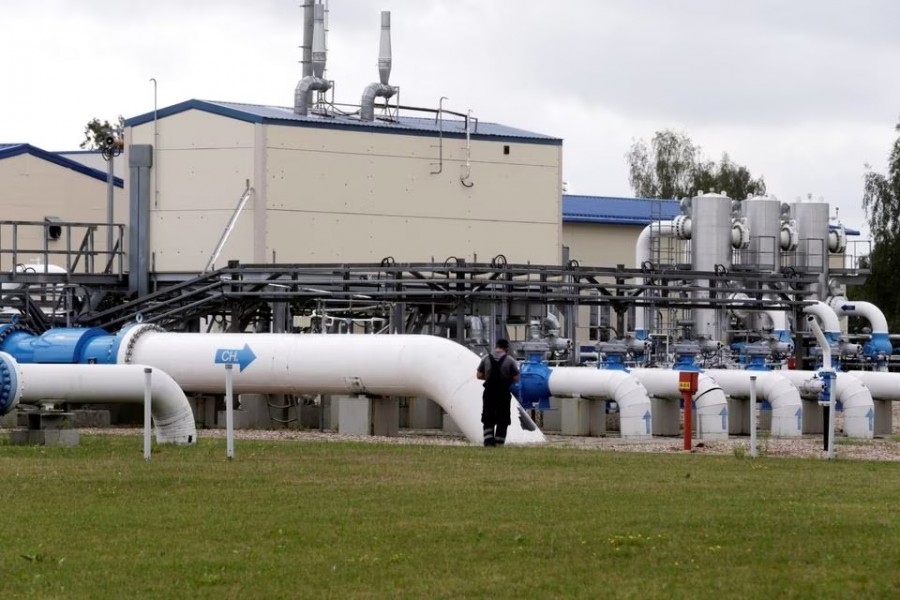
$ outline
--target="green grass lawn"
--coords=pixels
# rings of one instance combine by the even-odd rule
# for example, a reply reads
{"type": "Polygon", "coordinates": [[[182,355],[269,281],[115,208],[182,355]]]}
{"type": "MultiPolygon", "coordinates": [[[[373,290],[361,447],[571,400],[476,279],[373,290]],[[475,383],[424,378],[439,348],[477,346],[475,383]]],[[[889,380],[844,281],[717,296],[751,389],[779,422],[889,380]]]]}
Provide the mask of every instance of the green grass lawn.
{"type": "Polygon", "coordinates": [[[224,440],[202,440],[197,447],[156,447],[152,462],[143,462],[140,437],[83,436],[77,448],[12,447],[0,436],[0,598],[642,598],[900,598],[900,468],[896,463],[787,458],[741,459],[731,456],[620,453],[558,448],[485,448],[330,442],[237,442],[235,462],[225,460],[224,440]]]}

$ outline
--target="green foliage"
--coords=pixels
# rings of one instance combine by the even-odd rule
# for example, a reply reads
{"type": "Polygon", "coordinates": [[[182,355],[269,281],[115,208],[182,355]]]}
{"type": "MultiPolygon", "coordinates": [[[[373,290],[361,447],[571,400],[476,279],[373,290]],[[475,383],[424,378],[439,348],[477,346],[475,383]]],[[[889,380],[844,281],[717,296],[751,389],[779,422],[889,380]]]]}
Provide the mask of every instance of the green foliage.
{"type": "MultiPolygon", "coordinates": [[[[848,292],[851,298],[863,298],[877,305],[885,313],[891,332],[900,329],[900,296],[896,293],[900,286],[900,135],[897,137],[889,157],[887,175],[875,172],[866,164],[862,205],[865,210],[873,242],[872,252],[862,264],[872,271],[864,285],[851,288],[848,292]]],[[[900,122],[895,129],[900,134],[900,122]]]]}
{"type": "Polygon", "coordinates": [[[718,162],[703,159],[699,146],[695,145],[686,134],[669,130],[657,131],[649,146],[642,140],[635,141],[626,156],[629,167],[630,184],[636,196],[646,198],[659,198],[674,199],[691,196],[708,191],[723,192],[731,198],[742,200],[749,196],[766,194],[766,187],[763,177],[755,179],[747,168],[732,161],[726,152],[718,162]]]}
{"type": "Polygon", "coordinates": [[[84,149],[95,150],[102,148],[102,139],[110,132],[114,132],[118,137],[124,130],[124,118],[120,114],[115,125],[111,124],[108,120],[101,121],[95,117],[86,124],[84,131],[84,140],[80,143],[79,147],[84,149]]]}
{"type": "Polygon", "coordinates": [[[755,461],[687,453],[653,454],[597,452],[574,448],[484,448],[472,446],[412,446],[366,443],[237,441],[235,461],[225,459],[225,441],[202,439],[196,447],[158,446],[150,463],[143,461],[140,437],[83,436],[79,448],[15,447],[0,443],[0,498],[6,499],[0,518],[0,598],[38,598],[560,598],[888,598],[897,595],[900,525],[896,515],[897,464],[888,462],[778,458],[755,461]]]}

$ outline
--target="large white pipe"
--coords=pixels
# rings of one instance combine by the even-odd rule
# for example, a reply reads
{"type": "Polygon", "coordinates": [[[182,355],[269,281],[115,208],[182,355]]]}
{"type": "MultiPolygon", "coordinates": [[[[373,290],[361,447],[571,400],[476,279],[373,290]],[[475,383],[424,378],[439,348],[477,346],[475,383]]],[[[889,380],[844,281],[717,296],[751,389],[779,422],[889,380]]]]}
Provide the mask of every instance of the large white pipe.
{"type": "Polygon", "coordinates": [[[803,312],[810,315],[813,315],[819,319],[820,325],[828,339],[832,342],[838,341],[841,335],[840,328],[840,324],[836,312],[827,304],[817,300],[814,304],[803,307],[803,312]]]}
{"type": "MultiPolygon", "coordinates": [[[[144,403],[145,374],[143,365],[32,364],[18,363],[8,354],[0,353],[3,360],[14,365],[19,392],[19,403],[35,404],[47,401],[58,403],[144,403]]],[[[197,436],[193,413],[184,392],[170,376],[159,368],[154,368],[151,375],[151,403],[153,420],[156,427],[156,438],[159,443],[171,443],[190,444],[196,442],[197,436]]]]}
{"type": "MultiPolygon", "coordinates": [[[[844,432],[848,437],[861,438],[872,438],[874,434],[873,422],[874,416],[874,407],[873,394],[865,384],[868,377],[860,377],[862,372],[847,373],[843,372],[837,372],[832,391],[836,402],[840,402],[843,406],[844,422],[844,432]]],[[[790,380],[793,385],[799,389],[815,389],[818,373],[814,371],[790,370],[778,371],[790,380]]],[[[879,375],[879,373],[872,373],[868,375],[879,375]]]]}
{"type": "MultiPolygon", "coordinates": [[[[676,226],[674,221],[658,221],[650,224],[643,228],[638,237],[635,247],[635,268],[642,268],[643,264],[651,259],[652,241],[654,237],[670,237],[676,235],[676,226]]],[[[646,329],[646,320],[645,315],[646,311],[645,307],[637,306],[634,311],[635,319],[635,336],[640,340],[646,339],[648,333],[646,329]]]]}
{"type": "Polygon", "coordinates": [[[853,316],[860,316],[867,319],[870,323],[873,334],[888,334],[888,324],[883,312],[875,305],[871,303],[862,301],[852,301],[843,296],[834,296],[828,299],[828,304],[838,316],[848,315],[853,316]]]}
{"type": "Polygon", "coordinates": [[[620,416],[620,430],[622,438],[649,438],[652,434],[652,420],[651,404],[647,389],[626,371],[597,369],[581,367],[555,367],[551,371],[548,381],[549,392],[555,396],[571,396],[576,395],[609,399],[617,402],[620,416]]]}
{"type": "MultiPolygon", "coordinates": [[[[723,390],[715,379],[706,373],[698,373],[698,387],[693,396],[698,422],[698,434],[701,439],[711,440],[728,439],[728,414],[727,399],[723,390]]],[[[648,391],[652,396],[676,401],[682,398],[679,383],[680,372],[675,370],[655,369],[642,369],[636,368],[629,371],[648,391]]]]}
{"type": "Polygon", "coordinates": [[[826,338],[814,315],[808,315],[807,318],[809,324],[822,351],[822,364],[824,369],[832,370],[832,360],[831,347],[829,342],[826,338]]]}
{"type": "Polygon", "coordinates": [[[771,432],[773,437],[799,437],[802,431],[802,403],[799,391],[784,374],[788,371],[755,371],[732,369],[710,369],[706,371],[730,396],[738,398],[750,398],[750,375],[757,376],[757,397],[766,400],[772,405],[772,419],[771,432]]]}
{"type": "MultiPolygon", "coordinates": [[[[221,393],[224,388],[224,363],[235,363],[234,393],[371,395],[431,398],[443,408],[470,441],[480,444],[483,440],[481,417],[483,384],[474,377],[480,358],[474,353],[453,341],[428,335],[220,334],[167,333],[157,331],[151,326],[136,326],[127,332],[120,347],[116,362],[136,362],[162,368],[187,392],[221,393]]],[[[521,427],[517,402],[512,402],[508,443],[544,442],[544,437],[539,428],[529,432],[521,427]]]]}

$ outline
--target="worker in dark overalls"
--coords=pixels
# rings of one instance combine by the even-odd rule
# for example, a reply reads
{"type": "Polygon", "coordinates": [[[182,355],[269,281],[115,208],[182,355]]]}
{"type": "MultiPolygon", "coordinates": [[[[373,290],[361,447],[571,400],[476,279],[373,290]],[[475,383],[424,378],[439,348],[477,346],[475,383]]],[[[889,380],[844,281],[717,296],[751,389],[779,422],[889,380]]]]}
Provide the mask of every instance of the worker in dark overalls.
{"type": "Polygon", "coordinates": [[[484,382],[482,421],[484,428],[484,446],[496,446],[504,444],[510,420],[511,397],[510,386],[520,378],[518,365],[515,359],[508,355],[509,343],[507,339],[499,339],[493,352],[483,358],[477,369],[476,378],[484,382]]]}

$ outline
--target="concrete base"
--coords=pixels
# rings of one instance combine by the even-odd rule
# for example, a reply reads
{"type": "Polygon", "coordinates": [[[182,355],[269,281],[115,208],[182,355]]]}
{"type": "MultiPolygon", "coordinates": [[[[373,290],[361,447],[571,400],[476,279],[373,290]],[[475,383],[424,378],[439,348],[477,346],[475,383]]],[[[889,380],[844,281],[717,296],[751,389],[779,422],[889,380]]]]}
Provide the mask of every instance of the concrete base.
{"type": "Polygon", "coordinates": [[[875,436],[890,436],[893,432],[893,425],[892,402],[888,400],[874,400],[874,430],[873,432],[875,436]]]}
{"type": "Polygon", "coordinates": [[[372,413],[372,435],[381,436],[395,437],[399,435],[399,409],[400,405],[399,398],[395,397],[377,397],[371,399],[372,413]]]}
{"type": "Polygon", "coordinates": [[[727,400],[728,414],[728,433],[731,435],[750,435],[749,404],[749,400],[732,398],[730,396],[727,400]]]}
{"type": "Polygon", "coordinates": [[[541,411],[541,423],[543,431],[562,431],[561,418],[561,399],[554,397],[549,398],[550,409],[541,411]]]}
{"type": "Polygon", "coordinates": [[[77,446],[80,441],[80,431],[73,429],[43,430],[27,430],[17,429],[10,432],[11,445],[34,445],[57,446],[77,446]]]}
{"type": "Polygon", "coordinates": [[[73,413],[58,411],[37,411],[25,413],[28,429],[11,431],[11,443],[15,445],[30,445],[73,446],[78,445],[80,438],[78,430],[74,429],[75,418],[73,413]]]}
{"type": "Polygon", "coordinates": [[[462,434],[462,431],[453,420],[447,413],[443,413],[442,418],[442,431],[448,434],[462,434]]]}
{"type": "Polygon", "coordinates": [[[823,410],[816,400],[804,400],[802,402],[802,411],[801,434],[824,434],[823,410]]]}
{"type": "Polygon", "coordinates": [[[426,398],[411,398],[409,403],[408,412],[408,423],[410,428],[415,429],[440,429],[443,425],[443,412],[440,406],[435,402],[426,398]]]}
{"type": "Polygon", "coordinates": [[[560,404],[560,430],[563,435],[586,436],[601,436],[606,434],[606,411],[607,401],[603,400],[574,397],[559,400],[560,404]]]}
{"type": "Polygon", "coordinates": [[[678,436],[681,432],[681,409],[678,400],[672,400],[656,398],[651,398],[652,430],[652,435],[657,436],[678,436]]]}
{"type": "Polygon", "coordinates": [[[332,403],[336,403],[338,412],[337,429],[340,434],[348,435],[365,436],[371,435],[371,402],[369,398],[364,396],[332,396],[332,403]]]}

